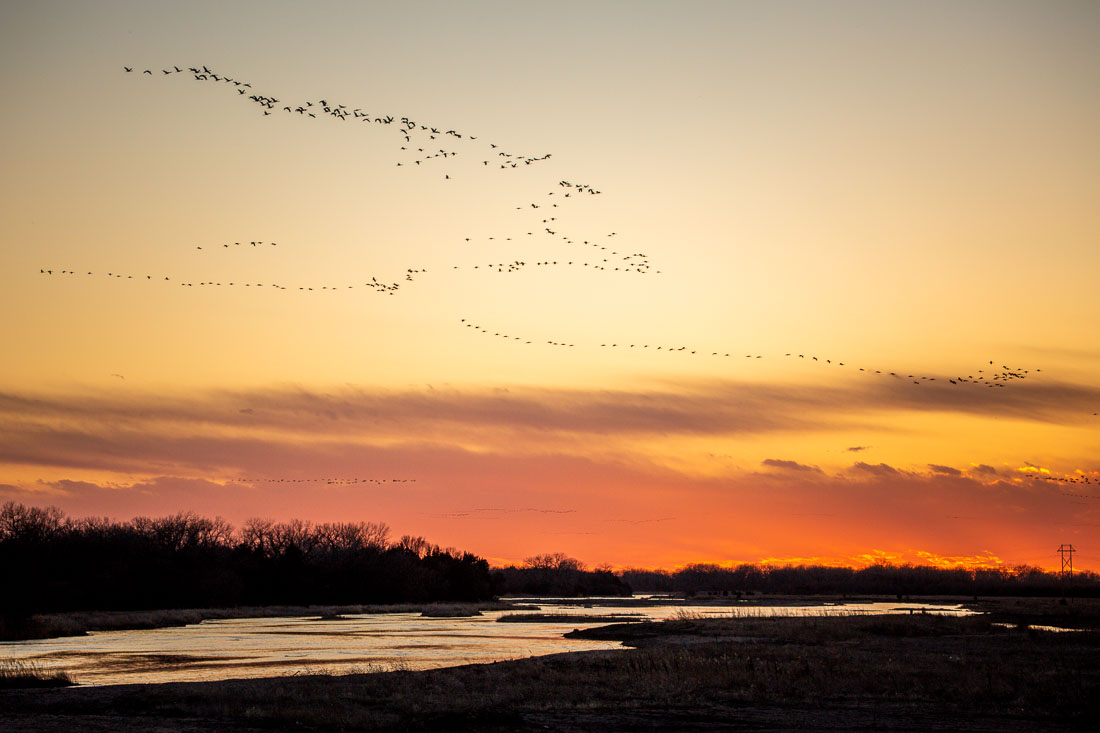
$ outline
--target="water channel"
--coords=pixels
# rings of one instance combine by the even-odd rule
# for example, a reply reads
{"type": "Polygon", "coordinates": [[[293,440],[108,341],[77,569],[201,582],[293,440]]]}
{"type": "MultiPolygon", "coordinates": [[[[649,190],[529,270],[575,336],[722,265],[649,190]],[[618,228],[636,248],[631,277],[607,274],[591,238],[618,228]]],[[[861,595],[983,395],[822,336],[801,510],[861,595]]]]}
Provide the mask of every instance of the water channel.
{"type": "Polygon", "coordinates": [[[0,643],[0,662],[11,660],[33,663],[43,670],[64,669],[79,683],[97,685],[213,680],[326,672],[335,674],[402,669],[416,670],[506,660],[561,652],[620,648],[620,643],[562,638],[567,631],[621,621],[664,620],[686,614],[705,617],[903,613],[917,610],[929,613],[970,614],[958,605],[913,603],[864,603],[800,605],[741,605],[734,603],[698,605],[635,596],[631,599],[523,599],[522,606],[506,611],[486,611],[480,616],[457,618],[432,618],[413,613],[345,615],[331,620],[314,617],[253,618],[209,620],[194,625],[158,629],[92,632],[85,636],[0,643]],[[531,613],[568,614],[568,620],[514,623],[497,622],[500,616],[531,613]]]}

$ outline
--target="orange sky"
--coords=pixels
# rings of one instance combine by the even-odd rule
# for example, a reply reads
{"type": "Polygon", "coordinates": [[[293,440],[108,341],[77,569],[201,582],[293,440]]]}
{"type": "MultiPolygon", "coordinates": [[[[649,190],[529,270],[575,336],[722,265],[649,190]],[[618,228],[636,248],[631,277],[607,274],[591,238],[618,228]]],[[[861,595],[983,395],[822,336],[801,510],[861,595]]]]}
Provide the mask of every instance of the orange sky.
{"type": "Polygon", "coordinates": [[[1073,542],[1076,566],[1096,569],[1100,520],[1100,246],[1100,10],[1092,3],[584,3],[360,4],[8,3],[0,13],[0,84],[9,103],[0,150],[0,310],[0,498],[117,518],[191,510],[240,522],[249,517],[374,520],[503,562],[559,550],[593,564],[673,567],[688,562],[792,561],[1058,565],[1057,546],[1073,542]],[[198,79],[186,69],[207,66],[219,79],[198,79]]]}

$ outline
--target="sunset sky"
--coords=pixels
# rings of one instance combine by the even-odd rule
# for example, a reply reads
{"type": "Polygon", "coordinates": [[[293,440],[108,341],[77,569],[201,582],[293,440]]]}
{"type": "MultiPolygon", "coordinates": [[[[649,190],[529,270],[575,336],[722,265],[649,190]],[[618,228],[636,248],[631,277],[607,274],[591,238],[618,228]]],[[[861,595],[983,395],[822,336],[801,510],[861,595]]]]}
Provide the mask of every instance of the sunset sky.
{"type": "Polygon", "coordinates": [[[0,156],[0,499],[119,519],[191,511],[240,523],[250,517],[375,521],[504,563],[559,550],[593,565],[670,567],[692,562],[1059,566],[1058,545],[1075,545],[1074,566],[1100,570],[1100,10],[1097,2],[233,2],[7,2],[0,3],[0,85],[5,101],[0,156]]]}

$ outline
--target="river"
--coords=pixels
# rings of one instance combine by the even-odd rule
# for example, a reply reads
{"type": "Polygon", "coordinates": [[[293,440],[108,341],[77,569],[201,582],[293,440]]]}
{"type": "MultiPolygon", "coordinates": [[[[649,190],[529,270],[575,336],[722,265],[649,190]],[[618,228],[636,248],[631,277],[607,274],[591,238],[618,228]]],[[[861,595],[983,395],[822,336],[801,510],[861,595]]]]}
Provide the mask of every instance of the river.
{"type": "Polygon", "coordinates": [[[207,620],[190,626],[157,629],[92,632],[85,636],[0,643],[0,662],[9,660],[33,663],[43,670],[65,669],[78,684],[99,685],[191,681],[317,673],[339,674],[400,669],[414,670],[497,661],[562,652],[620,648],[620,643],[562,638],[567,631],[621,621],[663,620],[680,616],[747,616],[905,613],[910,609],[931,613],[969,614],[958,605],[914,603],[869,603],[789,605],[741,605],[735,603],[696,605],[636,595],[633,599],[523,599],[521,607],[506,611],[487,611],[481,616],[458,618],[431,618],[412,613],[346,615],[338,618],[296,617],[207,620]],[[570,615],[566,621],[501,623],[500,616],[534,612],[570,615]]]}

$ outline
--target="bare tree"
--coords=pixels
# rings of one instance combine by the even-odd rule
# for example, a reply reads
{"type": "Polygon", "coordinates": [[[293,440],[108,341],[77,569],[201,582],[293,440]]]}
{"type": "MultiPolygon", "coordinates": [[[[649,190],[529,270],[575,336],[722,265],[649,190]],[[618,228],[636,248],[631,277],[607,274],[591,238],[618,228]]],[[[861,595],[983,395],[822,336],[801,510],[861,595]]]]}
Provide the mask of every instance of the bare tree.
{"type": "Polygon", "coordinates": [[[524,561],[525,566],[530,568],[539,569],[572,570],[580,571],[584,569],[584,564],[580,561],[574,558],[568,556],[560,552],[556,552],[537,555],[526,558],[524,561]]]}
{"type": "Polygon", "coordinates": [[[52,506],[45,508],[29,507],[9,501],[0,508],[0,540],[13,539],[13,540],[38,541],[54,535],[64,526],[64,513],[57,507],[52,506]]]}

